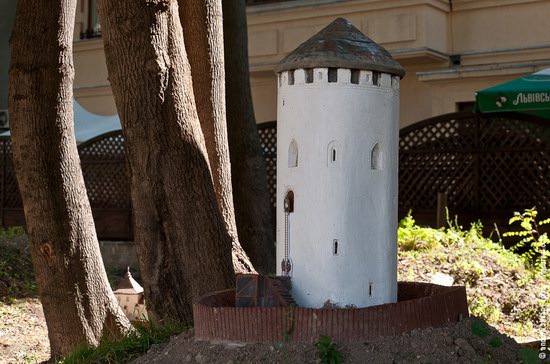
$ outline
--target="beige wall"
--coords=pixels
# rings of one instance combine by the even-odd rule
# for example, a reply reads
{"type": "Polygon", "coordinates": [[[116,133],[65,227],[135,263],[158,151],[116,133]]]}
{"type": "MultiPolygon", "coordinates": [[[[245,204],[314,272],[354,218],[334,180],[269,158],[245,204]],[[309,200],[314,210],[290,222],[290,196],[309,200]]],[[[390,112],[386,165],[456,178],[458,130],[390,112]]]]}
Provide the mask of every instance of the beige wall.
{"type": "MultiPolygon", "coordinates": [[[[349,20],[364,33],[390,50],[394,51],[395,58],[401,61],[406,68],[415,66],[419,63],[448,63],[444,55],[448,47],[447,30],[447,14],[449,6],[447,1],[424,0],[420,1],[372,1],[321,1],[302,0],[259,6],[248,8],[249,35],[249,50],[254,100],[257,122],[276,120],[276,90],[275,76],[271,71],[282,58],[337,17],[342,16],[349,20]],[[268,98],[272,93],[275,97],[268,98]]],[[[430,104],[416,105],[416,102],[403,98],[401,115],[401,119],[424,117],[429,116],[430,104]],[[410,116],[410,109],[408,105],[414,106],[415,116],[410,116]]],[[[403,80],[402,93],[415,93],[417,82],[410,77],[403,80]]],[[[422,95],[429,95],[431,90],[421,85],[422,95]]]]}
{"type": "MultiPolygon", "coordinates": [[[[427,0],[296,0],[248,7],[249,47],[252,91],[257,122],[276,121],[276,79],[272,70],[283,57],[338,16],[345,17],[368,36],[388,49],[408,72],[401,84],[401,103],[400,124],[405,126],[429,117],[455,111],[457,102],[474,101],[474,91],[550,66],[550,0],[452,0],[427,0]],[[449,67],[449,55],[460,55],[460,66],[449,67]]],[[[107,114],[116,112],[108,82],[101,39],[75,41],[75,64],[76,68],[75,95],[83,106],[96,113],[107,114]]],[[[85,6],[77,21],[86,19],[85,6]]]]}
{"type": "Polygon", "coordinates": [[[75,68],[74,95],[83,107],[97,114],[106,115],[116,114],[116,108],[108,79],[108,75],[103,46],[102,38],[96,38],[88,40],[82,40],[75,44],[74,60],[75,68]]]}

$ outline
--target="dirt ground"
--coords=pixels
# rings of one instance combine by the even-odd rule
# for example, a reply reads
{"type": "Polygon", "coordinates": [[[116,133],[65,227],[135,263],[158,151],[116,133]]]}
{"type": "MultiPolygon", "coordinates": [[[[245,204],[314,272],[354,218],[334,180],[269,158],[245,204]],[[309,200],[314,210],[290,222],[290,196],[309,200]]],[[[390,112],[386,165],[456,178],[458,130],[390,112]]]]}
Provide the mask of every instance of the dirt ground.
{"type": "Polygon", "coordinates": [[[25,299],[18,299],[10,305],[0,305],[0,363],[4,364],[21,363],[36,363],[49,359],[49,343],[46,325],[40,301],[36,298],[27,298],[25,299]]]}
{"type": "MultiPolygon", "coordinates": [[[[501,332],[507,332],[522,341],[533,341],[537,338],[531,334],[542,332],[542,322],[535,323],[528,336],[515,329],[520,322],[531,323],[534,317],[541,317],[537,303],[542,301],[545,291],[543,282],[531,280],[519,286],[520,271],[505,272],[498,261],[482,253],[449,247],[442,251],[436,251],[415,256],[403,256],[398,264],[402,280],[430,281],[435,273],[443,273],[453,276],[456,284],[466,284],[469,299],[482,295],[487,302],[495,302],[497,307],[513,307],[509,310],[504,310],[496,326],[501,332]],[[482,272],[479,268],[472,273],[472,267],[461,268],[461,262],[472,262],[481,261],[482,272]]],[[[379,338],[359,343],[336,343],[338,351],[342,353],[344,363],[509,363],[521,363],[519,345],[512,339],[476,319],[469,319],[446,327],[420,330],[394,337],[379,338]],[[480,332],[479,325],[485,328],[480,332]]],[[[7,278],[0,279],[0,297],[6,297],[9,287],[20,293],[14,298],[0,303],[0,363],[38,363],[49,358],[49,343],[41,304],[35,293],[24,294],[31,282],[32,268],[29,261],[11,262],[8,254],[7,267],[7,278]],[[28,271],[26,276],[21,278],[21,271],[28,271]],[[15,266],[26,269],[9,270],[15,266]]],[[[153,347],[134,364],[155,363],[314,363],[319,362],[316,348],[312,345],[288,342],[267,344],[217,343],[195,341],[191,331],[174,338],[165,345],[153,347]]],[[[540,363],[534,350],[529,361],[523,357],[523,363],[540,363]]]]}
{"type": "MultiPolygon", "coordinates": [[[[342,353],[344,363],[488,363],[520,363],[519,346],[513,339],[501,334],[495,329],[487,325],[481,320],[472,318],[445,327],[418,330],[395,337],[378,338],[358,343],[335,343],[338,351],[342,353]]],[[[154,346],[143,356],[132,363],[136,364],[159,363],[221,363],[226,364],[249,363],[319,363],[317,350],[313,345],[289,342],[272,344],[215,343],[194,340],[192,329],[170,340],[167,344],[154,346]]],[[[0,313],[0,363],[37,363],[48,359],[49,344],[41,305],[38,299],[22,299],[9,306],[5,306],[0,313]]],[[[526,363],[535,363],[540,361],[536,360],[526,363]]]]}
{"type": "MultiPolygon", "coordinates": [[[[520,363],[519,346],[514,340],[501,334],[495,329],[476,319],[469,319],[445,327],[418,330],[395,337],[378,338],[358,343],[336,343],[337,349],[342,355],[344,363],[374,363],[378,364],[391,363],[464,363],[520,363]]],[[[226,364],[247,363],[320,363],[315,346],[301,343],[251,344],[225,342],[217,343],[195,341],[191,330],[174,338],[167,344],[152,347],[147,354],[131,363],[135,364],[158,363],[222,363],[226,364]]]]}

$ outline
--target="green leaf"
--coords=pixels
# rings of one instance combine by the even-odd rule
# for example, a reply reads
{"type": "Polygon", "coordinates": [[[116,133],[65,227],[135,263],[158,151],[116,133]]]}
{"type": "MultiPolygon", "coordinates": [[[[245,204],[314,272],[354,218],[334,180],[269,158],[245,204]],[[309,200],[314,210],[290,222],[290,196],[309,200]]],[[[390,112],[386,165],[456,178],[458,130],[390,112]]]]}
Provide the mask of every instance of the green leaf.
{"type": "Polygon", "coordinates": [[[521,226],[524,230],[528,231],[532,231],[532,225],[530,221],[525,219],[521,222],[521,226]]]}
{"type": "Polygon", "coordinates": [[[494,338],[493,336],[489,342],[489,345],[494,348],[498,348],[502,346],[503,345],[503,341],[500,337],[494,336],[494,338]]]}
{"type": "Polygon", "coordinates": [[[539,353],[537,350],[530,348],[523,348],[519,350],[519,356],[523,363],[526,364],[535,364],[540,362],[539,359],[539,353]]]}
{"type": "Polygon", "coordinates": [[[521,216],[515,216],[511,218],[510,217],[509,224],[510,225],[517,221],[521,220],[521,216]]]}
{"type": "Polygon", "coordinates": [[[474,319],[472,322],[471,327],[472,333],[477,336],[482,338],[487,337],[490,333],[490,331],[487,325],[482,321],[478,319],[474,319]]]}

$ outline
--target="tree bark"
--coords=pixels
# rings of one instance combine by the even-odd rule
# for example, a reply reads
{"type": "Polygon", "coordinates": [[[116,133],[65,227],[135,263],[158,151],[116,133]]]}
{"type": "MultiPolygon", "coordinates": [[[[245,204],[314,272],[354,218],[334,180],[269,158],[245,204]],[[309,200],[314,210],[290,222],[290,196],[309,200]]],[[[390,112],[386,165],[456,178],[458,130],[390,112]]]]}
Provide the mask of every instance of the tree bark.
{"type": "Polygon", "coordinates": [[[267,183],[266,169],[254,115],[250,85],[247,39],[246,5],[244,0],[223,0],[224,28],[224,42],[226,51],[225,56],[226,97],[229,149],[232,168],[232,181],[234,189],[233,196],[238,234],[241,244],[249,256],[256,269],[263,273],[275,273],[275,241],[267,183]]]}
{"type": "Polygon", "coordinates": [[[45,1],[19,0],[11,43],[11,58],[9,92],[9,102],[14,164],[24,207],[31,253],[48,330],[52,358],[68,354],[77,346],[83,344],[96,345],[103,339],[119,338],[128,332],[130,324],[118,304],[108,282],[100,252],[89,202],[87,197],[74,135],[72,101],[72,86],[74,75],[72,55],[72,38],[77,0],[45,1]]]}
{"type": "Polygon", "coordinates": [[[252,265],[239,243],[235,218],[231,177],[231,169],[227,136],[224,56],[222,7],[221,0],[178,0],[180,18],[182,25],[186,48],[191,69],[195,102],[201,127],[204,137],[213,179],[213,184],[226,228],[231,238],[233,247],[232,252],[235,271],[244,273],[253,271],[252,265]]]}
{"type": "Polygon", "coordinates": [[[186,55],[182,30],[178,14],[177,2],[172,0],[132,0],[104,1],[98,3],[109,76],[122,126],[130,177],[135,226],[135,239],[150,317],[155,321],[192,321],[192,299],[207,292],[229,288],[234,285],[234,272],[231,259],[231,240],[218,207],[203,136],[196,111],[189,63],[186,55]]]}

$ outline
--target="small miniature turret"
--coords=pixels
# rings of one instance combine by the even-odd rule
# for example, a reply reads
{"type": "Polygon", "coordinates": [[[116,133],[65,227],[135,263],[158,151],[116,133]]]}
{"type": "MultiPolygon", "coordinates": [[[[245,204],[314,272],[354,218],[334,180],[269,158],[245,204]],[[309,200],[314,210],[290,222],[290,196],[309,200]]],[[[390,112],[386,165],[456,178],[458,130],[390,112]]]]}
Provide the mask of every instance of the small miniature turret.
{"type": "Polygon", "coordinates": [[[146,321],[148,318],[144,300],[144,290],[140,284],[132,277],[129,266],[124,276],[120,281],[117,288],[114,292],[115,295],[119,304],[130,321],[146,321]]]}

